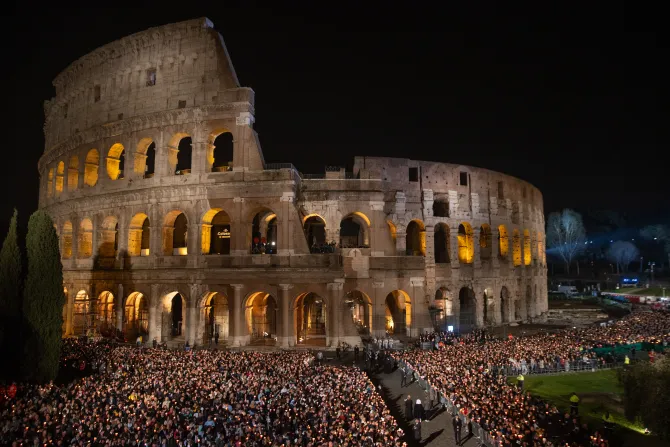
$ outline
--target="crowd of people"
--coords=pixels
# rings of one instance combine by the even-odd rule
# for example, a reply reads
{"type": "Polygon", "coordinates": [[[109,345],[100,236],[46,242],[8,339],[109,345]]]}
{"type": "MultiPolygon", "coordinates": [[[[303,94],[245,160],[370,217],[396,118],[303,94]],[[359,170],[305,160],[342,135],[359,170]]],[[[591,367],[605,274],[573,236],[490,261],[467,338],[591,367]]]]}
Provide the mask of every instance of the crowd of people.
{"type": "Polygon", "coordinates": [[[632,314],[607,327],[593,327],[561,331],[557,333],[500,339],[478,332],[459,337],[450,336],[438,350],[415,350],[396,353],[396,359],[405,363],[431,386],[452,402],[459,412],[477,423],[500,445],[546,445],[558,441],[562,445],[608,445],[607,437],[600,433],[590,432],[575,415],[563,414],[555,407],[508,383],[508,366],[523,364],[538,368],[551,365],[582,361],[586,358],[593,358],[592,348],[643,342],[667,344],[670,340],[670,314],[665,312],[641,312],[632,314]]]}
{"type": "Polygon", "coordinates": [[[307,352],[284,353],[234,352],[201,350],[188,352],[148,348],[124,347],[95,342],[67,342],[64,352],[66,358],[86,359],[97,367],[97,373],[60,386],[51,383],[41,386],[20,386],[14,396],[0,403],[0,444],[5,445],[184,446],[250,447],[265,446],[402,446],[402,432],[370,380],[357,367],[339,367],[318,362],[307,352]]]}

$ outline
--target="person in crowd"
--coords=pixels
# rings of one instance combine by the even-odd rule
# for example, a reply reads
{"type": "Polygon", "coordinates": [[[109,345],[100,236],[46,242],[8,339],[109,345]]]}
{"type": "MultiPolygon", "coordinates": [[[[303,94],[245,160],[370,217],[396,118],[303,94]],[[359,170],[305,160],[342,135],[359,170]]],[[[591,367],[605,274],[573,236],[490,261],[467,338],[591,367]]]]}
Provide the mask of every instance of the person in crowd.
{"type": "Polygon", "coordinates": [[[408,395],[404,402],[405,408],[405,418],[409,421],[410,421],[415,418],[414,417],[414,403],[410,395],[408,395]]]}
{"type": "Polygon", "coordinates": [[[570,412],[571,416],[578,416],[579,401],[580,401],[579,397],[578,396],[575,392],[573,392],[570,398],[570,412]]]}
{"type": "Polygon", "coordinates": [[[455,440],[456,444],[459,445],[461,444],[462,421],[458,415],[454,415],[452,419],[452,423],[454,432],[455,440]]]}

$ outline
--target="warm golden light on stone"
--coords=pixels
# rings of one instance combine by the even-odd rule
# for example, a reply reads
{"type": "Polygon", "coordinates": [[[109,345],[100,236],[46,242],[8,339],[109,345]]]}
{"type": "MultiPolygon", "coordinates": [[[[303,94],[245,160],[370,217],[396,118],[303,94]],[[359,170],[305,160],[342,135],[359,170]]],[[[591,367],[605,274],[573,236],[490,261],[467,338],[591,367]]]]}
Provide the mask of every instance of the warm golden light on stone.
{"type": "Polygon", "coordinates": [[[66,221],[63,226],[62,239],[62,258],[68,259],[72,257],[72,242],[73,235],[72,233],[73,229],[71,221],[66,221]]]}
{"type": "Polygon", "coordinates": [[[500,258],[505,259],[507,258],[509,251],[509,240],[507,230],[505,225],[498,225],[499,241],[499,254],[500,258]]]}
{"type": "Polygon", "coordinates": [[[519,266],[522,264],[521,243],[519,231],[515,228],[513,231],[512,246],[513,244],[513,266],[519,266]]]}
{"type": "Polygon", "coordinates": [[[459,262],[466,264],[471,264],[474,260],[474,240],[472,226],[468,222],[463,222],[459,225],[458,232],[458,252],[459,262]]]}
{"type": "Polygon", "coordinates": [[[90,187],[95,186],[98,180],[98,175],[100,154],[96,149],[92,149],[88,151],[85,162],[84,175],[84,184],[90,187]]]}
{"type": "Polygon", "coordinates": [[[122,173],[120,169],[120,159],[124,151],[123,144],[117,143],[112,145],[108,153],[107,160],[107,174],[111,180],[118,180],[122,173]]]}
{"type": "Polygon", "coordinates": [[[531,242],[530,233],[528,229],[525,229],[523,235],[523,249],[524,261],[524,265],[530,265],[532,261],[532,257],[531,242]]]}
{"type": "Polygon", "coordinates": [[[87,218],[82,220],[80,225],[78,237],[78,258],[88,258],[92,256],[92,247],[93,225],[90,219],[87,218]]]}

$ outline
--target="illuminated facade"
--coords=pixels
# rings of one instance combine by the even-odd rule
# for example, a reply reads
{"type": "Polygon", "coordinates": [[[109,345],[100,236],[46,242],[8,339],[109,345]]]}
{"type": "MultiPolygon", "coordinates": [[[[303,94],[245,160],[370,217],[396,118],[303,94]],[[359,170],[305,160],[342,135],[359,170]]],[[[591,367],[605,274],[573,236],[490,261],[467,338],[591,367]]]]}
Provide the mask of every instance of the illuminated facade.
{"type": "Polygon", "coordinates": [[[216,335],[229,346],[269,343],[289,347],[304,343],[334,346],[340,341],[359,343],[361,333],[412,335],[451,324],[458,330],[538,318],[547,310],[547,296],[542,195],[525,181],[480,168],[403,159],[356,157],[353,172],[330,168],[320,175],[301,174],[290,164],[265,164],[254,122],[254,91],[240,86],[221,37],[206,18],[149,29],[104,46],[76,61],[55,79],[56,97],[45,103],[45,151],[40,160],[40,207],[53,215],[60,241],[67,301],[64,311],[64,334],[75,335],[89,331],[121,331],[130,338],[142,333],[145,338],[202,345],[216,335]]]}

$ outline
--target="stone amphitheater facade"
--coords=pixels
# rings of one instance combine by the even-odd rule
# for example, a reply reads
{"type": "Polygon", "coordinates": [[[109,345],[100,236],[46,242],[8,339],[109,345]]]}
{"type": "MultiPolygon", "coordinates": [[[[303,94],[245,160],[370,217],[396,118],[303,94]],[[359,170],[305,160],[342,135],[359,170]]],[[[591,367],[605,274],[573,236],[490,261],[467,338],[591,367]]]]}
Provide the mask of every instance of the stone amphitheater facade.
{"type": "Polygon", "coordinates": [[[542,193],[522,180],[481,168],[397,158],[355,157],[353,172],[327,166],[322,174],[301,174],[290,164],[266,164],[254,125],[254,91],[240,85],[223,40],[208,19],[202,18],[149,29],[103,46],[73,63],[55,79],[56,96],[45,103],[45,151],[39,162],[41,207],[53,217],[60,242],[67,304],[64,309],[64,334],[121,331],[129,338],[142,334],[146,339],[203,345],[215,335],[230,346],[266,343],[286,347],[360,342],[360,334],[408,336],[447,326],[460,330],[532,320],[548,311],[542,193]]]}

